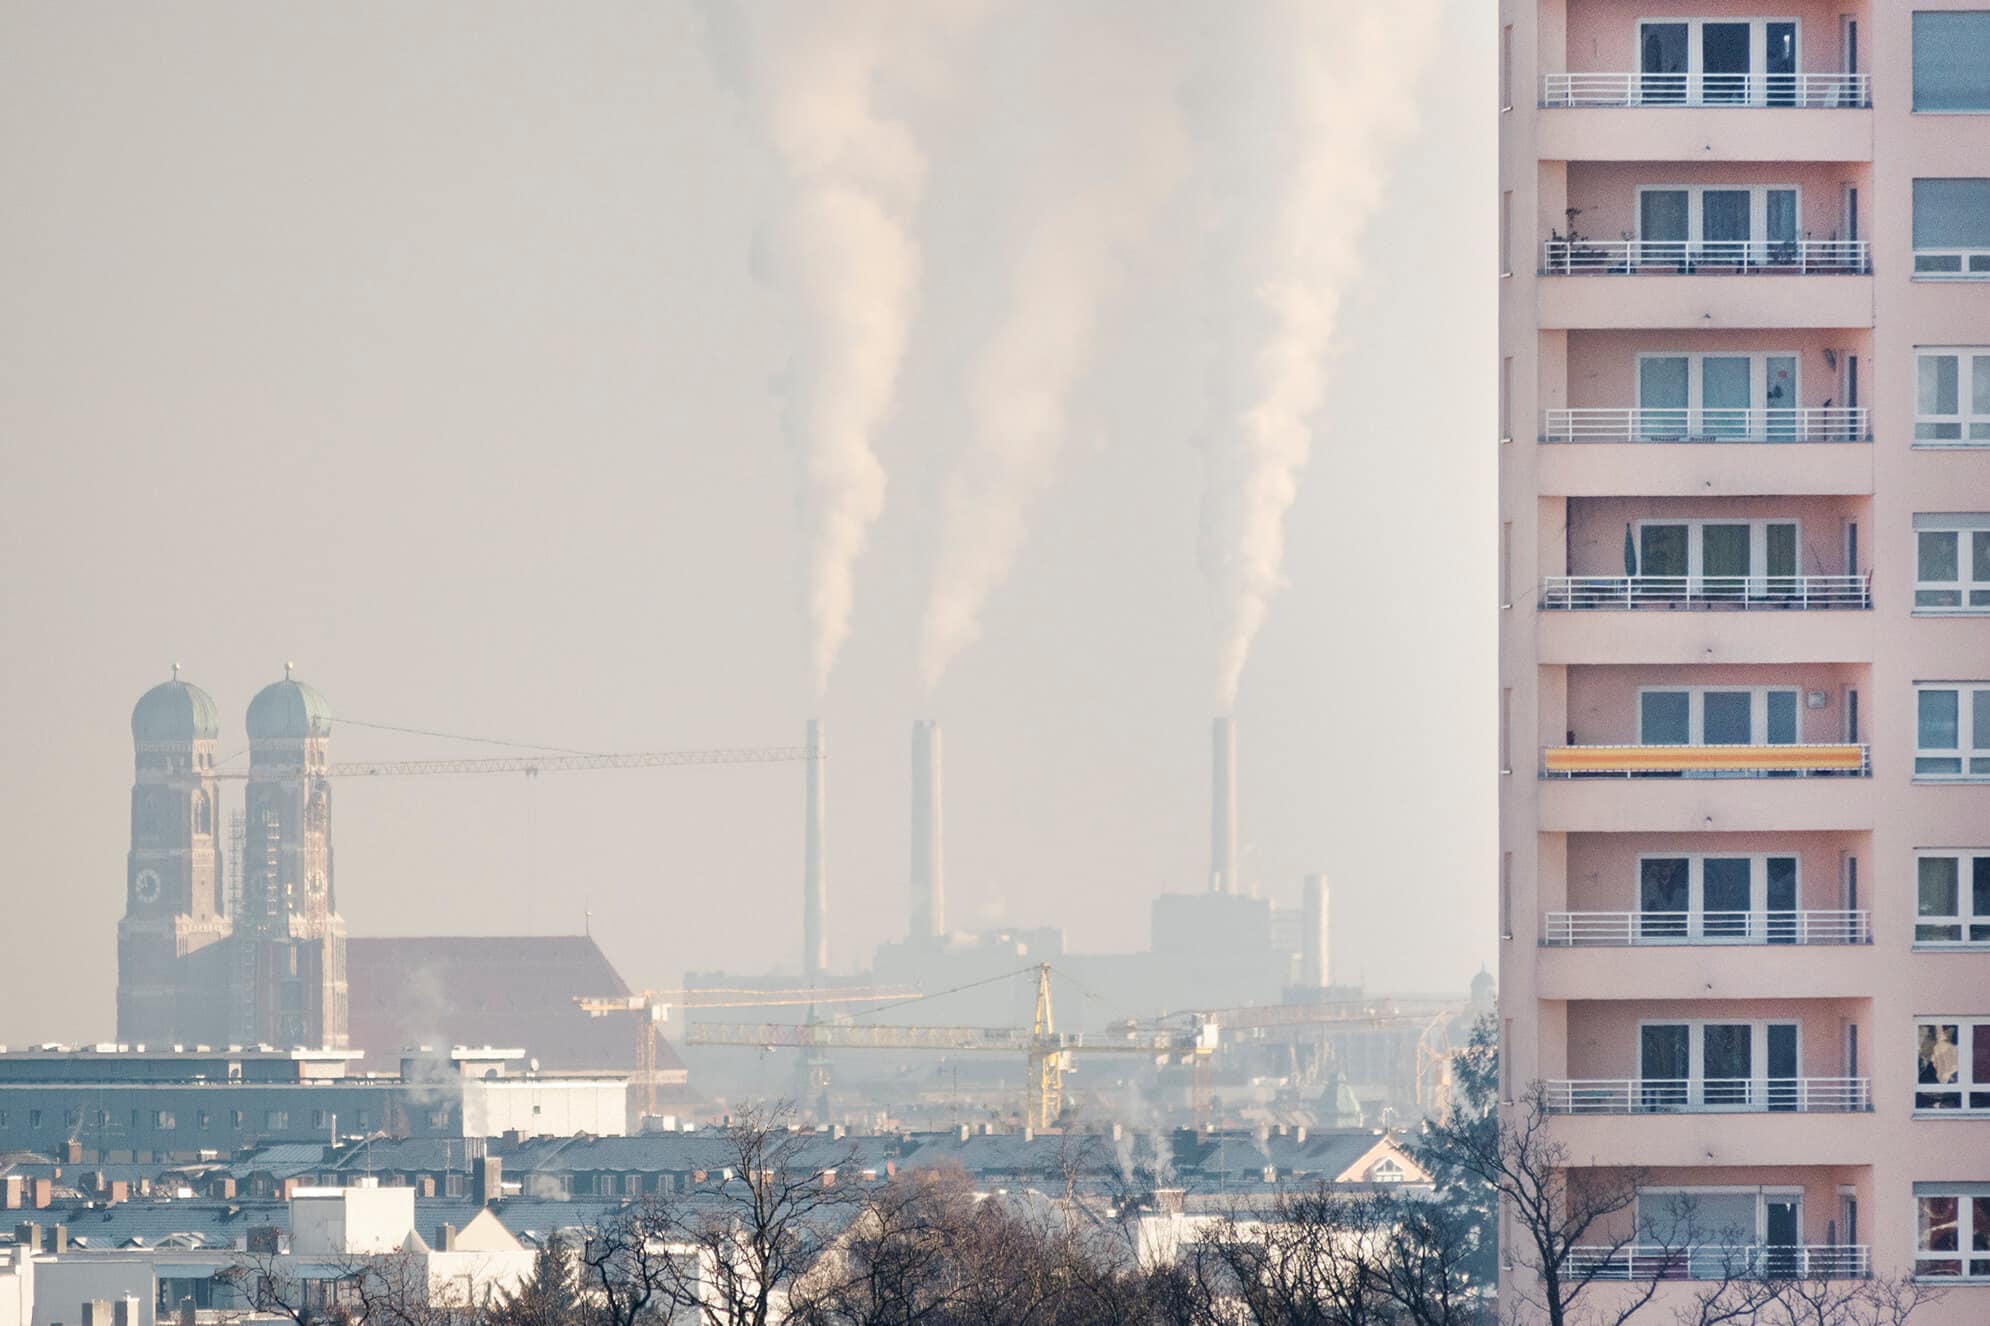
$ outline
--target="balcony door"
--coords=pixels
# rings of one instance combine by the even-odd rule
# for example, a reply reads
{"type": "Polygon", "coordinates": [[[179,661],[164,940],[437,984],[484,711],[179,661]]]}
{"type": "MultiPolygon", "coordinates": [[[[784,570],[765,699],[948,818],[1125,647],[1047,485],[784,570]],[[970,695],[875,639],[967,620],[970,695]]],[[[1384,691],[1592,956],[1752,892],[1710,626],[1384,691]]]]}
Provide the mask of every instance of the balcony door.
{"type": "Polygon", "coordinates": [[[1652,521],[1637,523],[1638,575],[1644,595],[1654,598],[1672,597],[1716,600],[1788,596],[1796,590],[1798,529],[1794,521],[1652,521]]]}
{"type": "Polygon", "coordinates": [[[1796,20],[1694,20],[1643,21],[1639,26],[1640,98],[1645,104],[1790,105],[1796,104],[1796,77],[1799,67],[1799,27],[1796,20]]]}
{"type": "Polygon", "coordinates": [[[1686,1249],[1685,1275],[1703,1280],[1763,1273],[1792,1279],[1801,1273],[1802,1194],[1800,1190],[1721,1187],[1684,1188],[1652,1187],[1639,1190],[1636,1208],[1637,1221],[1666,1246],[1686,1249]]]}
{"type": "Polygon", "coordinates": [[[1640,262],[1655,265],[1759,266],[1796,264],[1801,194],[1794,186],[1664,186],[1640,187],[1638,207],[1640,262]]]}
{"type": "Polygon", "coordinates": [[[1639,858],[1637,937],[1646,943],[1791,943],[1796,937],[1798,860],[1789,856],[1732,856],[1678,855],[1639,858]]]}
{"type": "Polygon", "coordinates": [[[1678,440],[1688,437],[1727,441],[1792,441],[1804,436],[1800,424],[1799,357],[1791,352],[1755,354],[1639,354],[1637,361],[1640,418],[1638,436],[1647,440],[1678,440]]]}

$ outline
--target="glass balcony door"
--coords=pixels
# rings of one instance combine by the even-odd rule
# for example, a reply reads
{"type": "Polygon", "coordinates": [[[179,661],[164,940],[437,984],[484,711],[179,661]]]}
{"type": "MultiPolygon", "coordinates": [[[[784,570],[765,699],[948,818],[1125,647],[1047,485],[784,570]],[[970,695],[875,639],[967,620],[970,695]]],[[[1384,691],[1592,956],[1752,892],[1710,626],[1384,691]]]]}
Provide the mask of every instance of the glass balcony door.
{"type": "Polygon", "coordinates": [[[1640,943],[1794,943],[1797,924],[1797,858],[1786,856],[1709,856],[1695,855],[1641,857],[1638,862],[1638,910],[1636,934],[1640,943]]]}
{"type": "Polygon", "coordinates": [[[1753,267],[1796,264],[1800,225],[1800,193],[1795,187],[1759,185],[1746,187],[1676,186],[1640,187],[1638,206],[1640,263],[1657,266],[1753,267]]]}
{"type": "Polygon", "coordinates": [[[1639,423],[1637,434],[1642,440],[1680,440],[1691,437],[1725,441],[1792,441],[1802,437],[1798,412],[1801,406],[1799,357],[1792,353],[1777,352],[1757,354],[1640,354],[1637,360],[1639,423]]]}
{"type": "Polygon", "coordinates": [[[1796,521],[1715,522],[1711,521],[1656,521],[1637,524],[1637,575],[1644,583],[1640,592],[1650,598],[1736,599],[1787,596],[1796,591],[1798,533],[1796,521]]]}
{"type": "Polygon", "coordinates": [[[1687,1110],[1793,1110],[1798,1106],[1799,1028],[1797,1022],[1683,1020],[1640,1024],[1638,1041],[1641,1108],[1652,1111],[1687,1110]]]}
{"type": "Polygon", "coordinates": [[[1795,20],[1691,20],[1643,21],[1639,26],[1639,100],[1649,105],[1796,105],[1797,75],[1800,67],[1799,26],[1795,20]]]}

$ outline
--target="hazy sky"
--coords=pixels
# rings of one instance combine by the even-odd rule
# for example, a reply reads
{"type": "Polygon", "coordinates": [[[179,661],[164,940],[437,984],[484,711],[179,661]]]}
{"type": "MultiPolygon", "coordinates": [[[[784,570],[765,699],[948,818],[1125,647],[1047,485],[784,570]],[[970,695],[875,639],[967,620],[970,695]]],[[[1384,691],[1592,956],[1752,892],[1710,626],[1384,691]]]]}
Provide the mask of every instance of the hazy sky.
{"type": "MultiPolygon", "coordinates": [[[[896,371],[871,442],[887,485],[853,572],[848,634],[820,698],[811,674],[809,505],[784,412],[807,390],[811,318],[783,256],[795,236],[795,175],[753,82],[755,51],[807,52],[820,6],[756,6],[753,31],[713,33],[691,4],[11,4],[0,14],[0,824],[0,1041],[109,1038],[128,831],[131,704],[177,660],[221,705],[223,754],[240,750],[245,704],[288,660],[350,718],[596,751],[793,743],[814,713],[829,734],[830,959],[843,972],[907,926],[906,763],[911,718],[944,722],[951,924],[1062,924],[1074,949],[1141,947],[1154,893],[1204,886],[1209,728],[1224,613],[1198,563],[1215,356],[1236,348],[1211,283],[1257,280],[1211,202],[1254,196],[1236,180],[1360,146],[1296,127],[1229,159],[1210,147],[1235,84],[1200,69],[1230,5],[987,5],[909,55],[884,107],[910,130],[923,165],[895,207],[917,268],[896,371]],[[1031,449],[1013,529],[972,638],[929,694],[921,680],[922,623],[941,550],[997,491],[971,457],[1006,427],[1031,449]],[[993,344],[1032,349],[1079,327],[1041,359],[1057,388],[1050,421],[990,419],[993,344]],[[1049,234],[1052,302],[1033,324],[1018,285],[1049,234]]],[[[1389,50],[1346,77],[1401,89],[1419,124],[1388,114],[1386,192],[1358,242],[1286,539],[1282,578],[1238,691],[1244,874],[1282,903],[1317,869],[1337,888],[1339,976],[1393,989],[1459,988],[1494,948],[1493,20],[1483,0],[1445,0],[1433,50],[1389,50]]],[[[781,766],[344,782],[335,791],[336,888],[351,934],[577,932],[584,916],[632,983],[674,984],[685,969],[794,967],[799,955],[802,770],[781,766]]],[[[342,725],[334,759],[492,752],[342,725]]],[[[1385,0],[1319,0],[1352,15],[1385,0]]]]}

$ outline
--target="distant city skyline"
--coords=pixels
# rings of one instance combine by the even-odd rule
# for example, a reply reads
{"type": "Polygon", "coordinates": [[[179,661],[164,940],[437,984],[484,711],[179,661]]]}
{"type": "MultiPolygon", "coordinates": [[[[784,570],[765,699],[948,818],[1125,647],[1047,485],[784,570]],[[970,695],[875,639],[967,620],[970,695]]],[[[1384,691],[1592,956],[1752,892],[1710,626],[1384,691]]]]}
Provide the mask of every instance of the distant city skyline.
{"type": "MultiPolygon", "coordinates": [[[[945,723],[948,925],[1059,925],[1074,950],[1139,949],[1155,893],[1205,889],[1214,616],[1197,558],[1204,350],[1196,317],[1194,209],[1170,194],[1125,248],[1125,276],[1069,398],[1060,460],[975,640],[925,694],[916,656],[950,473],[966,440],[964,381],[1006,298],[1023,132],[973,113],[1026,85],[1032,43],[1057,39],[1052,11],[1027,7],[1002,40],[984,36],[933,136],[920,225],[927,289],[876,445],[891,483],[857,569],[849,638],[821,697],[808,674],[795,456],[782,439],[780,394],[795,315],[755,273],[774,172],[687,6],[624,6],[549,18],[528,6],[364,13],[225,6],[104,20],[64,7],[0,15],[0,100],[17,203],[0,216],[11,315],[0,326],[0,597],[8,928],[18,934],[0,974],[0,1042],[108,1039],[129,824],[131,706],[177,664],[217,702],[220,758],[244,751],[247,702],[291,661],[331,706],[333,760],[491,752],[377,724],[595,751],[794,744],[819,716],[833,750],[827,769],[830,972],[849,972],[910,926],[907,729],[914,717],[945,723]]],[[[1493,949],[1493,541],[1481,514],[1492,492],[1491,402],[1492,22],[1467,0],[1452,0],[1348,291],[1313,448],[1285,526],[1284,577],[1238,690],[1240,878],[1288,907],[1315,870],[1344,890],[1336,976],[1388,990],[1462,989],[1493,949]]],[[[803,781],[794,765],[509,777],[350,780],[338,788],[338,904],[353,935],[579,933],[587,924],[632,984],[672,985],[685,969],[799,969],[803,781]]]]}

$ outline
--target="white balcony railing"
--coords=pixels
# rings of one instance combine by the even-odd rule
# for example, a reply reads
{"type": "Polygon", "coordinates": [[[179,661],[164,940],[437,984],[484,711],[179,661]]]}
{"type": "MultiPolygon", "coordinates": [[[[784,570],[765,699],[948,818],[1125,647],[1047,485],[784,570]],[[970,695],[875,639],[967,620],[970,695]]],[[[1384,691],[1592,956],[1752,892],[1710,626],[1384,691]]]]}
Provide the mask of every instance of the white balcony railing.
{"type": "Polygon", "coordinates": [[[1796,408],[1679,408],[1597,407],[1551,409],[1544,412],[1544,442],[1619,442],[1783,442],[1798,443],[1865,442],[1871,439],[1869,410],[1865,407],[1826,407],[1796,408]]]}
{"type": "Polygon", "coordinates": [[[1869,1111],[1871,1107],[1870,1080],[1866,1078],[1788,1078],[1620,1079],[1551,1080],[1544,1083],[1547,1111],[1556,1114],[1623,1114],[1753,1112],[1837,1113],[1869,1111]]]}
{"type": "Polygon", "coordinates": [[[1679,73],[1582,73],[1546,73],[1543,84],[1543,105],[1550,108],[1673,106],[1707,107],[1863,108],[1871,106],[1870,75],[1858,73],[1695,74],[1679,73]]]}
{"type": "Polygon", "coordinates": [[[1774,610],[1869,609],[1872,605],[1868,576],[1809,575],[1805,576],[1558,576],[1545,578],[1538,603],[1541,610],[1719,609],[1774,610]]]}
{"type": "Polygon", "coordinates": [[[1706,240],[1702,241],[1555,239],[1544,240],[1542,275],[1659,273],[1664,274],[1857,274],[1870,272],[1870,248],[1865,240],[1706,240]]]}
{"type": "Polygon", "coordinates": [[[1786,910],[1761,912],[1549,912],[1545,919],[1543,944],[1553,947],[1600,946],[1670,946],[1711,944],[1754,945],[1862,945],[1872,943],[1870,913],[1864,910],[1786,910]]]}
{"type": "Polygon", "coordinates": [[[1660,1245],[1635,1244],[1622,1246],[1574,1247],[1568,1250],[1564,1274],[1598,1280],[1650,1281],[1761,1278],[1792,1279],[1862,1279],[1870,1277],[1870,1249],[1865,1245],[1705,1244],[1675,1249],[1660,1245]]]}

